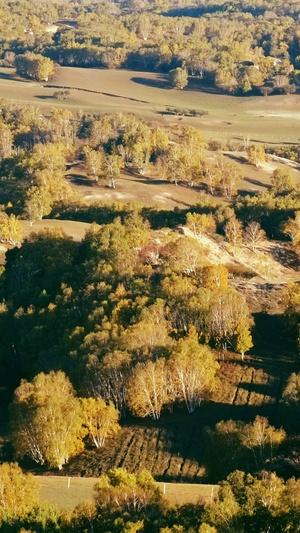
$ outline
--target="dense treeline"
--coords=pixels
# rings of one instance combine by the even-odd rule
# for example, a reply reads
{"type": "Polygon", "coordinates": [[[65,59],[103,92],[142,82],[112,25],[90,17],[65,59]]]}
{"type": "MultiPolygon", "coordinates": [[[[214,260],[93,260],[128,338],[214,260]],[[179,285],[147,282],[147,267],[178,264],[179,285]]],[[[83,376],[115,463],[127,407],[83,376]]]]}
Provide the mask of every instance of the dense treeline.
{"type": "Polygon", "coordinates": [[[278,91],[293,92],[297,82],[300,51],[297,21],[299,10],[296,2],[288,2],[283,6],[278,2],[267,3],[255,2],[215,2],[210,0],[199,4],[164,2],[147,2],[143,1],[90,3],[52,2],[48,5],[41,3],[32,5],[28,2],[3,2],[1,6],[2,64],[11,65],[27,51],[46,56],[62,65],[109,68],[121,68],[168,71],[179,67],[187,71],[190,75],[205,76],[219,87],[232,92],[240,91],[244,94],[260,86],[262,94],[268,94],[274,89],[278,91]]]}
{"type": "MultiPolygon", "coordinates": [[[[185,276],[198,279],[184,293],[191,295],[206,282],[204,251],[200,244],[202,234],[218,232],[236,248],[244,241],[254,252],[267,233],[270,238],[288,235],[298,247],[298,225],[299,194],[290,171],[276,168],[271,178],[272,186],[269,192],[250,197],[237,197],[238,181],[242,175],[239,166],[223,155],[208,153],[204,138],[197,129],[187,126],[165,129],[155,124],[148,124],[131,115],[106,115],[102,117],[82,114],[74,115],[67,110],[53,109],[49,117],[42,116],[34,108],[9,105],[3,102],[1,112],[0,169],[1,173],[0,194],[2,209],[0,224],[1,240],[14,245],[22,240],[22,228],[17,216],[29,219],[31,224],[47,215],[99,223],[104,226],[92,230],[79,248],[62,234],[36,235],[25,242],[20,253],[16,250],[9,252],[5,280],[9,280],[11,273],[15,276],[18,269],[36,271],[25,262],[36,255],[39,266],[37,277],[26,274],[26,283],[10,281],[5,291],[5,298],[15,297],[9,292],[13,288],[17,298],[17,306],[37,305],[26,299],[31,289],[38,290],[36,283],[42,278],[41,291],[47,290],[47,305],[58,297],[57,288],[74,282],[74,268],[81,272],[86,283],[93,278],[93,265],[101,260],[105,266],[103,296],[104,300],[120,286],[124,286],[124,297],[128,293],[132,309],[122,325],[124,330],[140,316],[133,303],[138,294],[128,292],[129,279],[145,287],[145,293],[153,296],[146,305],[156,305],[156,299],[161,300],[162,316],[173,312],[169,300],[170,288],[166,289],[166,276],[185,276]],[[90,205],[83,202],[65,178],[67,166],[75,162],[83,164],[88,179],[92,181],[104,180],[111,187],[116,187],[123,166],[138,176],[148,172],[175,183],[203,186],[212,196],[203,196],[200,202],[191,209],[169,211],[161,211],[136,205],[90,205]],[[186,224],[193,237],[178,238],[177,234],[162,237],[153,231],[162,228],[175,228],[179,224],[186,224]],[[221,193],[230,204],[218,206],[210,198],[221,193]],[[54,255],[62,253],[62,261],[54,264],[50,252],[52,245],[55,251],[54,255]],[[42,247],[49,259],[48,265],[39,256],[42,247]],[[50,293],[42,284],[51,287],[50,293]],[[135,276],[143,280],[137,282],[135,276]]],[[[187,333],[189,326],[195,326],[202,338],[211,342],[213,346],[230,344],[242,353],[237,329],[239,319],[230,326],[217,331],[202,318],[189,320],[181,317],[171,320],[171,330],[187,333]]],[[[88,306],[82,319],[73,325],[81,328],[92,311],[88,306]]],[[[103,309],[103,315],[110,320],[114,313],[111,300],[107,310],[103,309]]],[[[208,295],[204,307],[209,311],[210,305],[208,295]]],[[[234,307],[234,293],[224,299],[230,298],[234,307]]],[[[122,349],[121,344],[116,343],[114,349],[122,349]]],[[[42,366],[36,370],[48,370],[42,366]]]]}
{"type": "MultiPolygon", "coordinates": [[[[273,172],[271,190],[267,193],[243,198],[237,197],[237,186],[241,173],[239,166],[220,154],[208,154],[203,136],[193,127],[184,127],[168,130],[144,122],[131,115],[88,116],[54,109],[49,117],[42,116],[33,108],[2,104],[0,149],[2,154],[0,192],[2,207],[0,226],[1,240],[14,245],[22,241],[22,227],[17,216],[29,219],[31,224],[47,215],[97,223],[79,246],[59,231],[33,235],[23,243],[22,247],[8,252],[5,273],[2,278],[4,350],[3,359],[17,365],[15,376],[31,378],[38,372],[61,369],[68,373],[76,385],[80,375],[120,410],[125,409],[123,383],[121,389],[113,392],[115,384],[98,378],[98,367],[112,379],[109,354],[117,354],[112,358],[122,376],[129,380],[128,366],[146,364],[145,355],[150,359],[173,357],[174,344],[192,328],[190,342],[197,344],[196,333],[200,343],[210,343],[211,347],[231,347],[242,354],[252,346],[249,328],[251,321],[243,301],[228,284],[227,268],[207,263],[200,236],[217,232],[236,249],[243,242],[255,252],[259,244],[268,236],[289,235],[298,250],[298,225],[299,194],[289,171],[277,170],[273,172]],[[138,176],[150,171],[173,182],[202,186],[213,195],[222,194],[231,204],[218,206],[206,195],[193,209],[162,211],[133,204],[90,205],[83,202],[65,179],[66,166],[74,163],[74,159],[82,164],[89,179],[93,181],[104,180],[110,186],[116,186],[123,166],[138,176]],[[176,233],[159,233],[159,228],[175,228],[185,223],[190,236],[181,237],[176,233]],[[57,323],[56,340],[51,342],[51,333],[57,323]],[[151,331],[148,326],[156,317],[157,327],[151,331]],[[222,309],[222,318],[218,317],[218,304],[222,309]]],[[[163,386],[166,396],[161,401],[158,412],[180,397],[179,389],[168,394],[170,363],[165,363],[163,386]]]]}

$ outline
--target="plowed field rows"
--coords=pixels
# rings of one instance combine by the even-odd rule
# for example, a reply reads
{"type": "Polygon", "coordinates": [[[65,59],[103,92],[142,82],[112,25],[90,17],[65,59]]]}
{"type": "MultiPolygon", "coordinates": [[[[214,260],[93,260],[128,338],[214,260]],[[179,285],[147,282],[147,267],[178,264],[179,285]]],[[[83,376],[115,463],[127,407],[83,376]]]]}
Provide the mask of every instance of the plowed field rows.
{"type": "Polygon", "coordinates": [[[134,473],[143,468],[148,469],[156,480],[198,483],[209,481],[204,461],[205,451],[205,440],[202,433],[206,426],[214,426],[217,422],[231,418],[237,420],[251,421],[258,414],[268,417],[271,423],[280,426],[280,406],[279,402],[286,376],[283,371],[275,366],[267,370],[257,369],[249,365],[235,362],[231,363],[222,362],[219,373],[220,383],[218,390],[214,392],[211,401],[207,401],[194,413],[188,416],[184,408],[175,410],[174,414],[164,413],[159,421],[130,419],[124,422],[120,433],[100,450],[89,449],[70,462],[64,471],[64,475],[98,476],[115,467],[123,467],[134,473]]]}

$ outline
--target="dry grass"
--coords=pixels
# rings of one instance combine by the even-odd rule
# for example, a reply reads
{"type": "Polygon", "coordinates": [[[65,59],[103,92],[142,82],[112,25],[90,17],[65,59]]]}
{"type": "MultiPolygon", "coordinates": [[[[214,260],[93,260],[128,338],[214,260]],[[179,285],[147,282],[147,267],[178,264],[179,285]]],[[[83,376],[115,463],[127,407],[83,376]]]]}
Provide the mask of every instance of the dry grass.
{"type": "MultiPolygon", "coordinates": [[[[85,501],[94,502],[94,486],[99,478],[62,477],[56,476],[36,476],[41,488],[40,493],[41,499],[46,500],[56,505],[62,509],[67,509],[74,508],[76,505],[85,501]]],[[[175,483],[157,483],[165,497],[171,504],[179,505],[183,505],[187,503],[209,503],[217,490],[217,485],[207,485],[175,483]]]]}
{"type": "MultiPolygon", "coordinates": [[[[21,221],[22,223],[24,234],[24,238],[28,238],[31,233],[37,233],[45,229],[60,228],[66,233],[66,235],[71,237],[77,242],[81,241],[84,237],[86,232],[90,227],[90,224],[82,222],[71,221],[67,220],[61,220],[48,219],[44,220],[38,221],[31,226],[28,221],[21,221]]],[[[8,249],[12,249],[11,245],[4,243],[0,243],[0,265],[5,263],[5,255],[8,249]]]]}
{"type": "Polygon", "coordinates": [[[204,87],[195,80],[189,87],[182,91],[167,88],[166,76],[161,74],[118,70],[85,69],[70,67],[61,67],[52,85],[74,87],[70,92],[70,98],[63,102],[53,99],[54,88],[44,86],[40,83],[17,79],[13,69],[0,68],[0,97],[25,104],[35,104],[44,112],[49,112],[52,107],[64,107],[102,113],[113,112],[133,112],[148,119],[161,121],[165,124],[182,121],[198,127],[209,137],[218,139],[222,141],[230,139],[234,142],[241,142],[247,134],[253,142],[258,141],[272,143],[298,142],[298,125],[300,113],[299,95],[260,97],[236,97],[223,94],[218,94],[209,88],[204,87]],[[176,117],[165,112],[168,106],[209,111],[209,115],[202,118],[176,117]],[[100,94],[82,91],[82,89],[98,91],[100,94]]]}
{"type": "Polygon", "coordinates": [[[31,226],[28,221],[22,221],[23,228],[24,232],[24,237],[28,237],[32,232],[39,232],[45,229],[61,228],[67,235],[71,237],[77,242],[81,241],[84,237],[86,232],[90,227],[90,224],[86,223],[66,220],[56,220],[52,219],[50,220],[46,219],[46,220],[37,221],[31,226]]]}
{"type": "MultiPolygon", "coordinates": [[[[84,166],[80,167],[76,166],[68,172],[67,179],[74,190],[86,201],[90,203],[97,202],[121,202],[123,203],[136,202],[149,206],[156,206],[162,209],[185,208],[198,202],[200,188],[173,184],[159,179],[155,175],[140,176],[131,174],[124,172],[116,184],[116,189],[109,188],[105,183],[100,181],[97,183],[86,178],[84,166]]],[[[216,201],[222,201],[221,198],[216,201]]]]}

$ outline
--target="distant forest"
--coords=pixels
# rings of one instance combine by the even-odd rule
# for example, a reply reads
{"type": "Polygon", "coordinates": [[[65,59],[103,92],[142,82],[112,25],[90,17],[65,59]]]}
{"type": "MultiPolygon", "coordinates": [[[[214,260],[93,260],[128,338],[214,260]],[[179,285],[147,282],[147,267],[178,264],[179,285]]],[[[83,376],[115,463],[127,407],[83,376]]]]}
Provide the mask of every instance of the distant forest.
{"type": "Polygon", "coordinates": [[[197,76],[223,90],[245,94],[259,91],[263,94],[268,94],[272,91],[288,93],[295,92],[299,77],[300,58],[298,17],[300,12],[299,2],[291,1],[283,3],[279,0],[272,2],[250,1],[238,2],[232,1],[170,2],[162,0],[145,1],[141,0],[111,2],[72,2],[67,0],[59,2],[2,1],[0,5],[0,29],[1,33],[0,54],[3,65],[13,65],[16,57],[30,52],[48,57],[59,65],[84,67],[117,68],[167,72],[175,68],[185,69],[190,76],[197,76]]]}

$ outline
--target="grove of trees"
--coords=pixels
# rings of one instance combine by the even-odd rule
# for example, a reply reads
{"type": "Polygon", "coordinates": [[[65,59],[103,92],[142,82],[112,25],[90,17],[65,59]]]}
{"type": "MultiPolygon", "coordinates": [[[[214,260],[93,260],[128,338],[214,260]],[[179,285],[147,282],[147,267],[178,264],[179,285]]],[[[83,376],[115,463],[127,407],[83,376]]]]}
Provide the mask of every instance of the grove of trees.
{"type": "Polygon", "coordinates": [[[231,2],[207,0],[201,3],[161,0],[137,2],[128,0],[95,2],[91,0],[75,4],[70,0],[59,2],[52,0],[48,3],[2,2],[1,7],[1,30],[2,40],[0,50],[2,64],[11,66],[15,63],[20,74],[40,80],[47,80],[53,73],[53,61],[62,65],[87,67],[116,68],[170,72],[170,78],[183,76],[183,80],[174,84],[181,88],[187,83],[187,75],[205,78],[222,90],[246,94],[252,91],[265,95],[275,92],[294,93],[299,79],[300,51],[297,25],[299,12],[297,4],[292,0],[283,4],[278,0],[265,4],[258,1],[231,2]]]}

